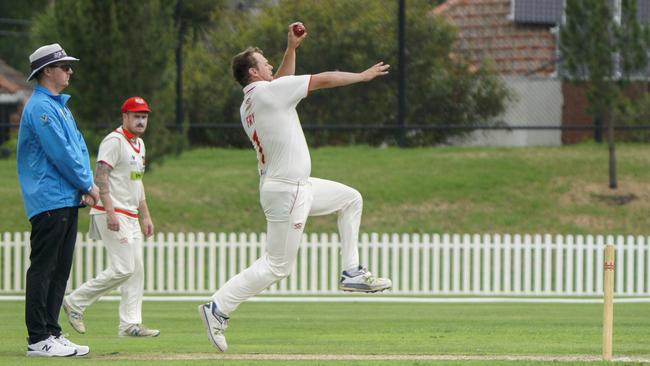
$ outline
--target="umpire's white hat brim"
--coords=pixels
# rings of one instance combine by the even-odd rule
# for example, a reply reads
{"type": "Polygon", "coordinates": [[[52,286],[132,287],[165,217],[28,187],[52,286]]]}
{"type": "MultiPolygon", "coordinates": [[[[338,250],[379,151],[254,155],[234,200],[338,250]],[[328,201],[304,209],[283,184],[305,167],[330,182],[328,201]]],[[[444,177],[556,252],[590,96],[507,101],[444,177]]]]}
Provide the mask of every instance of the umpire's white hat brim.
{"type": "Polygon", "coordinates": [[[31,73],[27,79],[28,82],[43,68],[53,63],[65,61],[80,61],[77,58],[67,55],[64,50],[59,44],[55,43],[55,44],[46,45],[39,48],[33,53],[29,57],[31,69],[31,73]]]}

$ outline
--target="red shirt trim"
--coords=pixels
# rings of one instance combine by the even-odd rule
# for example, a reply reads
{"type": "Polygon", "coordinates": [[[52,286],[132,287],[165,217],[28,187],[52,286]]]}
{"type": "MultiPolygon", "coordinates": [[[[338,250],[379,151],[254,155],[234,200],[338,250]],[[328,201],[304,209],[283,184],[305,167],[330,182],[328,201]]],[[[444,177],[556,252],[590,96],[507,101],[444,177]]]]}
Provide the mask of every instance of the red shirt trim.
{"type": "Polygon", "coordinates": [[[98,162],[97,160],[97,163],[101,163],[100,162],[105,164],[109,166],[112,170],[113,169],[115,168],[110,164],[107,162],[103,160],[99,160],[98,162]]]}
{"type": "MultiPolygon", "coordinates": [[[[138,215],[122,209],[118,208],[114,208],[115,212],[118,213],[123,214],[129,217],[138,219],[138,215]]],[[[101,211],[106,211],[106,209],[104,207],[96,205],[93,206],[93,208],[98,210],[101,211]]]]}
{"type": "Polygon", "coordinates": [[[141,145],[139,140],[137,148],[130,139],[136,136],[130,133],[126,130],[122,128],[119,128],[114,131],[122,135],[131,146],[136,153],[140,153],[141,145]]]}
{"type": "Polygon", "coordinates": [[[131,140],[136,136],[130,132],[126,129],[122,128],[121,130],[127,138],[127,139],[131,140]]]}

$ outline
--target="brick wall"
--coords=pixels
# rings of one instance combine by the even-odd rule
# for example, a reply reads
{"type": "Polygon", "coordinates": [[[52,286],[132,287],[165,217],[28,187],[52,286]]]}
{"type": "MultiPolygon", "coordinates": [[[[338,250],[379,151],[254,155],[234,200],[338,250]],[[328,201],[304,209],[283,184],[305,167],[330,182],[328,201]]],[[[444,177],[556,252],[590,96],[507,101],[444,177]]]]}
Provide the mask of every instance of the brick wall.
{"type": "Polygon", "coordinates": [[[510,17],[510,0],[449,0],[434,9],[433,13],[447,18],[458,30],[458,41],[455,47],[457,52],[467,55],[473,63],[477,64],[485,60],[490,60],[494,62],[498,72],[503,75],[524,75],[547,76],[555,71],[554,63],[556,46],[555,36],[550,32],[550,26],[515,24],[510,17]]]}
{"type": "MultiPolygon", "coordinates": [[[[586,93],[586,86],[580,86],[565,81],[562,86],[562,90],[564,102],[562,110],[562,126],[573,125],[593,125],[593,116],[587,113],[588,103],[586,93]]],[[[592,128],[588,130],[563,130],[562,135],[562,144],[571,144],[594,139],[594,132],[592,128]]],[[[624,94],[633,100],[644,96],[648,91],[649,84],[644,82],[636,82],[631,84],[625,89],[624,94]]],[[[606,126],[603,126],[602,137],[603,142],[607,140],[606,133],[606,126]]],[[[617,136],[621,137],[622,133],[617,132],[617,136]]]]}
{"type": "MultiPolygon", "coordinates": [[[[585,87],[565,82],[562,86],[562,90],[564,102],[562,108],[562,126],[573,125],[591,125],[593,122],[593,117],[587,113],[588,102],[585,93],[585,87]]],[[[594,135],[593,130],[563,130],[561,139],[563,144],[572,144],[587,140],[592,140],[594,135]]]]}

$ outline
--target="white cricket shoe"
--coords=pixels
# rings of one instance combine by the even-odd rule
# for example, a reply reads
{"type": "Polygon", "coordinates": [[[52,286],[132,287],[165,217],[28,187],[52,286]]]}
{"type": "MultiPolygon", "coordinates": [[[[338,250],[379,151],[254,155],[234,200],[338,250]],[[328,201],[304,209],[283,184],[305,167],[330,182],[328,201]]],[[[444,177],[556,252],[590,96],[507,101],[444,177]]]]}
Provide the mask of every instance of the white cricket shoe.
{"type": "Polygon", "coordinates": [[[350,273],[346,271],[343,271],[341,276],[340,285],[341,290],[345,291],[370,293],[375,292],[383,291],[392,287],[392,281],[389,279],[376,277],[364,267],[359,266],[356,272],[350,273]]]}
{"type": "Polygon", "coordinates": [[[76,356],[84,356],[88,354],[90,350],[88,346],[80,345],[78,345],[74,343],[69,340],[63,335],[59,335],[59,336],[54,338],[54,341],[64,346],[71,347],[75,349],[76,351],[76,356]]]}
{"type": "Polygon", "coordinates": [[[207,332],[209,340],[220,352],[225,352],[227,349],[227,342],[224,333],[228,326],[228,320],[229,318],[219,314],[217,306],[213,301],[205,304],[199,305],[198,310],[201,319],[207,332]]]}
{"type": "Polygon", "coordinates": [[[118,332],[119,337],[156,337],[160,335],[160,331],[156,329],[150,329],[145,326],[141,324],[132,324],[125,329],[118,332]]]}
{"type": "Polygon", "coordinates": [[[75,348],[64,345],[56,341],[54,336],[50,336],[50,337],[42,341],[32,344],[28,344],[26,356],[46,357],[68,357],[73,356],[78,352],[75,348]]]}
{"type": "Polygon", "coordinates": [[[85,325],[83,321],[83,313],[74,310],[69,302],[67,297],[64,297],[62,304],[65,313],[69,323],[75,331],[81,334],[85,334],[86,330],[85,325]]]}

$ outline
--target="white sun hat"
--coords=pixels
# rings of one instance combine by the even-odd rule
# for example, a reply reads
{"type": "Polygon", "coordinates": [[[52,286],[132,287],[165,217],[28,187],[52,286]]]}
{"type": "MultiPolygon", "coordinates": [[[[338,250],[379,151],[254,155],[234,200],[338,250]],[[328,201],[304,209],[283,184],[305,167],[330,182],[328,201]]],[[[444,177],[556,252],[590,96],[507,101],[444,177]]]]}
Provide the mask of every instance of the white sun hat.
{"type": "Polygon", "coordinates": [[[46,45],[39,48],[30,55],[29,58],[31,69],[31,73],[27,79],[28,82],[34,77],[36,73],[46,66],[53,63],[63,61],[79,61],[79,59],[67,55],[65,51],[58,43],[53,43],[55,44],[46,45]]]}

